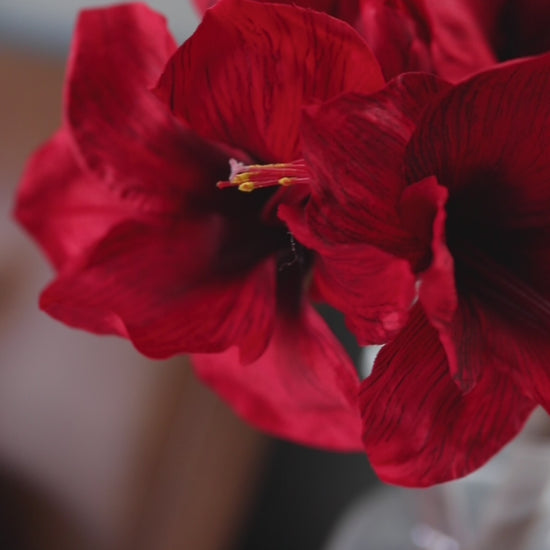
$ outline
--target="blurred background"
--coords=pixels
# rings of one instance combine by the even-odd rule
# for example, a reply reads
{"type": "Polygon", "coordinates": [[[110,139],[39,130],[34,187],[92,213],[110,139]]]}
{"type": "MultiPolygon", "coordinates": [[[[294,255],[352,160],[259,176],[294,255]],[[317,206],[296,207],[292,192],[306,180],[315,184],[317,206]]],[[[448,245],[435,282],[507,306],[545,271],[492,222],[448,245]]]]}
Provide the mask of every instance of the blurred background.
{"type": "MultiPolygon", "coordinates": [[[[315,550],[322,547],[339,519],[356,497],[376,483],[364,456],[323,453],[267,438],[241,423],[215,396],[197,383],[183,357],[165,362],[152,362],[140,357],[126,341],[95,337],[59,325],[37,310],[37,296],[52,275],[42,255],[10,218],[14,191],[28,155],[54,131],[60,123],[61,95],[64,66],[76,13],[83,7],[102,4],[94,1],[58,0],[0,0],[0,250],[0,549],[19,550],[147,550],[168,549],[215,550],[315,550]]],[[[192,32],[199,20],[186,0],[149,1],[150,5],[167,15],[171,29],[181,43],[192,32]]]]}

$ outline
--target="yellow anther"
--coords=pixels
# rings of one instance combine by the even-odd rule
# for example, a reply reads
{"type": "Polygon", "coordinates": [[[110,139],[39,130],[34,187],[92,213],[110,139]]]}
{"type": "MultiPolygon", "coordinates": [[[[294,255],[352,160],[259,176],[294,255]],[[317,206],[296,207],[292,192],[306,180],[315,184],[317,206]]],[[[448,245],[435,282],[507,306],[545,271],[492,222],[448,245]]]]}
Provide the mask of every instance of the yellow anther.
{"type": "Polygon", "coordinates": [[[245,181],[247,182],[242,183],[238,186],[238,190],[244,192],[250,192],[254,190],[255,189],[255,185],[254,183],[250,181],[245,181]]]}
{"type": "Polygon", "coordinates": [[[231,184],[232,183],[236,185],[242,184],[250,181],[250,173],[246,172],[235,175],[231,180],[231,184]]]}
{"type": "Polygon", "coordinates": [[[294,180],[294,178],[288,177],[283,177],[278,180],[278,184],[282,186],[288,186],[292,184],[294,180]]]}

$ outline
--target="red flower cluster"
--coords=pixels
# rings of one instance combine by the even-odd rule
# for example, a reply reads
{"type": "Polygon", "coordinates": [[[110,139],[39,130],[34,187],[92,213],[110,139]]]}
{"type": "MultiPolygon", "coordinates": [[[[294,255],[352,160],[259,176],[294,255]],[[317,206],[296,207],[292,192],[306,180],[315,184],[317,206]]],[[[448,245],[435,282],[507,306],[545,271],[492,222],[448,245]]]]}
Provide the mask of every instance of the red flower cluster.
{"type": "Polygon", "coordinates": [[[302,7],[241,0],[223,0],[207,11],[195,34],[178,49],[161,18],[143,5],[133,4],[83,12],[77,27],[68,70],[63,127],[29,162],[17,199],[16,216],[46,251],[58,274],[41,296],[41,308],[65,323],[100,334],[114,334],[130,339],[139,351],[155,359],[190,352],[197,374],[249,421],[266,431],[307,444],[337,450],[364,450],[382,479],[403,485],[422,486],[462,476],[483,464],[518,432],[537,403],[550,408],[550,371],[544,366],[550,322],[550,230],[550,54],[498,65],[501,16],[511,2],[478,3],[473,0],[363,0],[359,2],[303,2],[302,7]],[[342,312],[360,344],[384,344],[371,375],[361,382],[344,350],[311,303],[324,301],[342,312]]]}

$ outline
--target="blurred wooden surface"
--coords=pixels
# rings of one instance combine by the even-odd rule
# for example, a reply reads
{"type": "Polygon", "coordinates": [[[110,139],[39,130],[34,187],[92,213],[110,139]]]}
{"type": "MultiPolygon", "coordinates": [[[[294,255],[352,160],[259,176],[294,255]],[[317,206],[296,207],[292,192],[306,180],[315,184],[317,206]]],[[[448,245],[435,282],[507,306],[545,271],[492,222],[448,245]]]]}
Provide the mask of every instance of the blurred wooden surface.
{"type": "Polygon", "coordinates": [[[58,127],[61,115],[63,63],[21,53],[0,45],[0,70],[3,75],[0,102],[0,464],[7,473],[0,482],[0,494],[10,502],[21,501],[19,522],[28,536],[20,550],[32,549],[153,550],[215,550],[230,549],[249,507],[267,448],[267,439],[244,425],[214,396],[197,382],[183,357],[157,364],[140,357],[126,341],[91,336],[63,327],[38,312],[37,295],[52,275],[43,257],[10,219],[14,189],[28,155],[58,127]],[[45,523],[51,528],[39,529],[45,523]],[[34,532],[39,540],[32,542],[34,532]]]}

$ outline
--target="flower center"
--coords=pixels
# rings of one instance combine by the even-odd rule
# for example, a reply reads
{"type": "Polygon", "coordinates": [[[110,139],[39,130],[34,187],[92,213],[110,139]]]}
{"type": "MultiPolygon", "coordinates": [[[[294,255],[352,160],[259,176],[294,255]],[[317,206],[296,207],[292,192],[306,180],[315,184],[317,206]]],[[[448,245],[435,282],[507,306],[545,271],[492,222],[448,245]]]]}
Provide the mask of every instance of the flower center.
{"type": "Polygon", "coordinates": [[[231,171],[228,181],[221,181],[217,183],[217,187],[221,189],[236,187],[243,192],[249,192],[259,189],[278,186],[288,186],[296,184],[307,184],[310,180],[310,176],[304,160],[300,159],[289,163],[262,164],[256,164],[246,165],[234,159],[230,159],[230,165],[231,171]]]}
{"type": "Polygon", "coordinates": [[[541,244],[544,240],[540,227],[523,227],[510,217],[514,210],[515,193],[513,187],[497,176],[490,174],[482,174],[451,196],[447,204],[446,241],[454,260],[456,288],[459,294],[464,298],[482,303],[488,311],[496,312],[501,318],[547,339],[550,328],[550,294],[547,289],[548,272],[544,263],[539,263],[541,244]]]}

